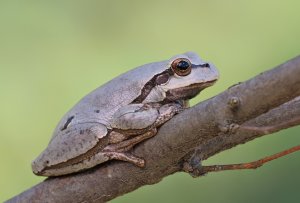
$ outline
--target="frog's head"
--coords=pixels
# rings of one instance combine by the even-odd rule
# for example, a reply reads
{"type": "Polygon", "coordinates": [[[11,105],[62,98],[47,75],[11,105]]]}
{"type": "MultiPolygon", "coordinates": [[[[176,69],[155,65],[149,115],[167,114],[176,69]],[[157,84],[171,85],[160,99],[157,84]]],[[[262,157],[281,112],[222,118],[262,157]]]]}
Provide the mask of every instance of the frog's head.
{"type": "Polygon", "coordinates": [[[168,102],[179,100],[186,100],[190,99],[194,97],[198,94],[204,89],[214,84],[219,78],[219,74],[216,68],[213,64],[205,62],[195,53],[192,52],[188,52],[183,54],[177,55],[173,57],[169,60],[165,64],[163,68],[160,73],[156,74],[152,81],[154,84],[152,88],[148,93],[143,102],[157,102],[161,101],[168,102]]]}

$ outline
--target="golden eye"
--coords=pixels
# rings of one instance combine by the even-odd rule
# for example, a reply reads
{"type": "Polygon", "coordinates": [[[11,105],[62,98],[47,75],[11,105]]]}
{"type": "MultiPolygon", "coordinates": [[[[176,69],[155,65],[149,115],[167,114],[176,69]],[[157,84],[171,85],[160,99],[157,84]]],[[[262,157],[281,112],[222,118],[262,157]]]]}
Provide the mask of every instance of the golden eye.
{"type": "Polygon", "coordinates": [[[191,73],[191,69],[192,65],[190,61],[187,59],[183,58],[179,58],[175,60],[174,60],[171,65],[172,70],[178,75],[181,76],[186,76],[190,74],[191,73]]]}

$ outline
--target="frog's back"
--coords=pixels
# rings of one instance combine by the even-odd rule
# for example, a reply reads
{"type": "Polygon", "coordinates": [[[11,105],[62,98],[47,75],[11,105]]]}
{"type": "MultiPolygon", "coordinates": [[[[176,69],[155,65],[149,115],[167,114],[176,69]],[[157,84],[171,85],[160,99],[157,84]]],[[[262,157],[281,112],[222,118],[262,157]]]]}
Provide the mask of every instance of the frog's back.
{"type": "Polygon", "coordinates": [[[72,123],[95,122],[99,122],[107,125],[109,124],[109,120],[115,111],[121,107],[130,103],[141,94],[141,90],[144,86],[154,75],[154,73],[159,73],[165,70],[167,65],[168,61],[157,62],[148,64],[138,67],[119,76],[99,87],[84,97],[64,116],[60,122],[57,127],[62,126],[68,121],[68,119],[72,118],[72,123]]]}

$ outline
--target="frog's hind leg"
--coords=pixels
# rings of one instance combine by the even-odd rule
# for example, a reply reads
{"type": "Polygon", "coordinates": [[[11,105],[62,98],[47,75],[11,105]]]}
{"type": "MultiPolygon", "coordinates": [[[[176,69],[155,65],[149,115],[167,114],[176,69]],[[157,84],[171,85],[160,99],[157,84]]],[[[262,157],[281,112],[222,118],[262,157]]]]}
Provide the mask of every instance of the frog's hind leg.
{"type": "Polygon", "coordinates": [[[109,145],[108,146],[104,148],[102,152],[104,156],[108,157],[109,159],[113,159],[125,161],[129,162],[139,167],[143,167],[145,166],[145,162],[143,159],[136,157],[130,153],[126,153],[126,151],[130,150],[133,146],[149,138],[154,136],[157,132],[157,131],[156,127],[143,134],[137,136],[133,138],[117,143],[109,145]]]}
{"type": "Polygon", "coordinates": [[[153,136],[156,134],[156,129],[155,129],[142,134],[130,139],[125,141],[114,144],[108,145],[108,146],[104,148],[102,153],[110,159],[125,161],[129,162],[141,168],[145,166],[145,160],[144,160],[133,155],[129,153],[126,153],[126,151],[130,150],[132,147],[140,142],[153,136]]]}
{"type": "Polygon", "coordinates": [[[134,137],[130,139],[117,143],[108,145],[108,146],[103,149],[103,151],[114,152],[125,152],[129,150],[135,145],[149,138],[153,137],[157,133],[157,129],[155,128],[154,128],[145,133],[134,137]]]}
{"type": "Polygon", "coordinates": [[[115,152],[102,152],[103,155],[107,157],[111,160],[112,159],[124,161],[131,163],[139,167],[143,168],[145,166],[145,162],[144,160],[137,157],[129,153],[115,152]]]}

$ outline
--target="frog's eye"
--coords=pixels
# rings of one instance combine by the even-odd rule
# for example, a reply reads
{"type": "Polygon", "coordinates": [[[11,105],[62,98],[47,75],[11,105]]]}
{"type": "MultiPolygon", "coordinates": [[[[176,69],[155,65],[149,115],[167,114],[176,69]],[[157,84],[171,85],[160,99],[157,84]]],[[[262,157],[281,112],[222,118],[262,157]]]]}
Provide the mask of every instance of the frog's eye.
{"type": "Polygon", "coordinates": [[[179,59],[174,60],[171,65],[172,70],[178,75],[181,76],[185,76],[190,74],[191,73],[191,69],[192,65],[191,63],[188,59],[182,58],[177,58],[179,59]]]}

